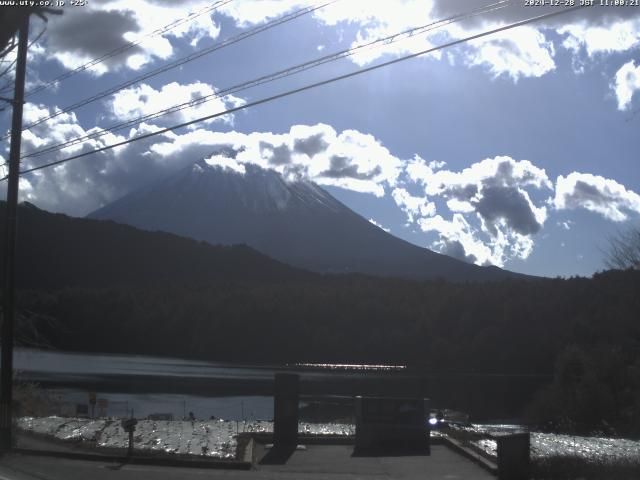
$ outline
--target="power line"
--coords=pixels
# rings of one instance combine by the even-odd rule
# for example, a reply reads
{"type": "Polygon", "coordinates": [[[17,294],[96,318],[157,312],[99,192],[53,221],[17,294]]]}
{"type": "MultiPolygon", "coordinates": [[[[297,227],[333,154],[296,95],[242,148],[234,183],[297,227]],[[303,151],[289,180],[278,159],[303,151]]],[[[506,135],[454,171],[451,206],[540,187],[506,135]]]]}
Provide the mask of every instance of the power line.
{"type": "MultiPolygon", "coordinates": [[[[9,72],[15,66],[17,62],[17,58],[12,61],[11,62],[9,66],[5,68],[6,69],[1,72],[0,73],[0,78],[1,78],[9,72]]],[[[29,48],[39,40],[46,31],[46,27],[44,27],[36,37],[28,44],[27,49],[29,48]]],[[[12,83],[8,84],[11,85],[12,83]]],[[[0,92],[2,91],[1,89],[0,92]]]]}
{"type": "Polygon", "coordinates": [[[32,89],[25,94],[25,98],[31,96],[43,90],[58,84],[62,81],[76,74],[86,70],[113,57],[125,52],[141,44],[145,39],[160,35],[181,25],[187,23],[204,14],[219,8],[229,3],[234,0],[221,0],[188,15],[180,19],[176,20],[145,35],[139,39],[125,44],[83,64],[73,70],[68,71],[41,85],[32,89]]]}
{"type": "Polygon", "coordinates": [[[15,42],[15,37],[16,36],[12,37],[9,44],[1,51],[0,52],[0,58],[2,58],[16,48],[17,44],[16,40],[15,42]]]}
{"type": "Polygon", "coordinates": [[[145,121],[154,119],[203,104],[214,99],[218,98],[286,77],[356,54],[360,50],[366,48],[375,48],[388,45],[399,40],[403,40],[424,32],[458,21],[506,7],[511,4],[513,0],[501,0],[495,3],[484,6],[462,14],[458,14],[445,19],[432,22],[381,38],[347,49],[323,56],[319,58],[300,64],[248,81],[218,91],[211,94],[195,98],[189,101],[166,108],[156,112],[122,122],[101,130],[32,152],[25,154],[20,158],[28,158],[48,154],[64,148],[82,143],[87,140],[94,140],[112,132],[118,131],[145,121]]]}
{"type": "Polygon", "coordinates": [[[46,121],[106,97],[123,89],[180,66],[206,55],[272,28],[318,10],[340,0],[331,0],[318,6],[312,7],[306,7],[250,30],[229,38],[210,47],[203,49],[177,60],[120,84],[98,93],[92,96],[68,106],[46,117],[40,119],[28,125],[23,127],[23,131],[34,127],[46,121]]]}
{"type": "Polygon", "coordinates": [[[95,139],[105,135],[140,123],[144,121],[157,118],[205,103],[213,99],[218,98],[298,73],[323,64],[353,55],[360,49],[390,44],[398,40],[402,40],[423,32],[449,24],[471,16],[489,12],[507,6],[513,0],[503,0],[474,10],[467,13],[455,15],[451,17],[397,33],[348,49],[337,52],[270,74],[220,90],[211,94],[196,98],[186,102],[149,114],[114,125],[102,130],[36,151],[25,154],[21,158],[40,156],[63,148],[81,143],[86,140],[95,139]]]}
{"type": "Polygon", "coordinates": [[[21,171],[21,175],[63,164],[76,159],[122,146],[208,120],[266,103],[322,86],[369,72],[430,53],[490,35],[549,18],[581,9],[586,6],[578,6],[557,11],[533,17],[504,26],[443,44],[369,67],[314,83],[255,101],[220,112],[145,134],[123,141],[42,165],[21,171]]]}
{"type": "MultiPolygon", "coordinates": [[[[36,37],[32,41],[28,43],[27,47],[27,51],[34,44],[39,40],[46,31],[46,27],[44,27],[36,37]]],[[[18,58],[16,58],[4,71],[0,73],[0,78],[7,74],[17,63],[18,58]]],[[[0,99],[10,104],[15,106],[14,100],[10,98],[0,97],[0,99]]],[[[15,83],[10,80],[10,81],[5,84],[9,87],[15,83]]],[[[0,108],[0,113],[6,109],[6,105],[0,108]]],[[[3,167],[9,163],[7,162],[2,165],[3,167]]],[[[17,72],[17,65],[16,67],[16,74],[17,72]]]]}
{"type": "MultiPolygon", "coordinates": [[[[68,71],[49,81],[27,92],[24,97],[28,97],[50,87],[57,85],[62,81],[80,72],[87,70],[92,67],[141,44],[144,39],[163,34],[172,29],[178,26],[193,20],[199,16],[225,5],[234,0],[221,0],[198,11],[194,12],[183,18],[170,23],[147,34],[135,41],[130,42],[100,56],[70,71],[68,71]]],[[[1,92],[7,89],[6,85],[0,91],[1,92]]]]}
{"type": "Polygon", "coordinates": [[[16,64],[16,60],[14,60],[10,62],[10,64],[1,72],[0,73],[0,78],[1,78],[5,75],[11,70],[13,69],[16,64]]]}

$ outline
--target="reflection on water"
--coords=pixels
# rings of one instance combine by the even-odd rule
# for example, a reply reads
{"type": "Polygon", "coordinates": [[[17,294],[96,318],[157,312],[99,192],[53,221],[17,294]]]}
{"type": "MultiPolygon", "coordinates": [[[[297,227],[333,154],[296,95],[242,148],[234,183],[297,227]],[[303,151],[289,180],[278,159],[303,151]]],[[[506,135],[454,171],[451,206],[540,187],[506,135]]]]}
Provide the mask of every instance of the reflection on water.
{"type": "Polygon", "coordinates": [[[88,354],[16,348],[14,362],[17,377],[35,382],[46,388],[54,408],[42,413],[69,416],[84,414],[92,416],[130,416],[132,412],[138,418],[145,418],[150,415],[161,414],[166,418],[185,419],[191,412],[196,419],[222,418],[228,420],[270,419],[273,415],[273,401],[269,389],[275,373],[283,371],[300,372],[304,378],[315,381],[330,377],[348,379],[370,374],[375,375],[403,368],[377,365],[315,365],[308,364],[286,367],[241,365],[169,358],[129,355],[88,354]],[[89,391],[97,392],[97,403],[92,409],[89,405],[89,391]]]}
{"type": "MultiPolygon", "coordinates": [[[[97,404],[92,411],[88,410],[89,415],[108,417],[127,417],[144,418],[154,415],[163,415],[176,420],[188,418],[191,412],[196,419],[211,419],[240,420],[271,419],[273,415],[273,396],[204,396],[156,393],[150,394],[98,392],[96,396],[97,404]]],[[[62,416],[75,416],[79,405],[88,405],[89,401],[88,392],[74,389],[52,389],[47,392],[55,407],[49,412],[62,416]]]]}
{"type": "Polygon", "coordinates": [[[406,370],[407,366],[395,365],[385,365],[363,364],[331,364],[309,363],[297,363],[292,366],[304,369],[309,369],[333,371],[370,371],[374,372],[376,371],[381,372],[406,370]]]}
{"type": "Polygon", "coordinates": [[[406,370],[406,366],[392,365],[345,364],[319,364],[303,363],[283,366],[269,365],[245,365],[230,363],[217,363],[204,361],[131,355],[101,354],[88,354],[20,348],[14,350],[14,369],[23,372],[36,372],[53,376],[57,374],[94,376],[107,375],[120,375],[125,376],[146,375],[184,377],[263,379],[271,379],[276,372],[285,371],[336,371],[360,373],[365,372],[389,372],[406,370]]]}

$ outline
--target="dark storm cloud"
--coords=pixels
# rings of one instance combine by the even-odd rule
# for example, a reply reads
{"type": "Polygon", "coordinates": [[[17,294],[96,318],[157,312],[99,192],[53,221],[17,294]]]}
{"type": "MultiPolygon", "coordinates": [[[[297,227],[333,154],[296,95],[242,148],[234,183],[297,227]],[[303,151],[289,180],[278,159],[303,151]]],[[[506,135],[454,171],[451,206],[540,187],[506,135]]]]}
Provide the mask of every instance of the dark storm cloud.
{"type": "MultiPolygon", "coordinates": [[[[51,52],[67,52],[91,58],[98,57],[127,43],[122,34],[129,32],[138,32],[139,28],[134,16],[134,12],[129,10],[119,11],[93,10],[86,8],[76,8],[71,15],[67,13],[58,17],[52,17],[47,28],[48,47],[51,52]]],[[[123,62],[124,56],[117,56],[106,62],[111,65],[123,62]]],[[[127,55],[143,51],[138,46],[127,51],[127,55]]]]}
{"type": "Polygon", "coordinates": [[[381,173],[381,168],[378,164],[371,172],[359,172],[357,165],[351,163],[351,158],[337,155],[333,155],[330,160],[330,168],[319,175],[329,178],[351,178],[361,180],[370,180],[381,173]]]}
{"type": "Polygon", "coordinates": [[[310,157],[312,157],[321,152],[325,151],[329,147],[329,143],[324,139],[324,133],[321,132],[304,139],[296,139],[294,143],[294,149],[297,153],[301,153],[305,154],[310,157]]]}
{"type": "Polygon", "coordinates": [[[537,233],[542,227],[536,218],[529,202],[524,193],[513,187],[507,187],[489,186],[482,189],[482,196],[480,200],[474,203],[476,210],[483,218],[492,234],[497,234],[494,225],[497,220],[502,219],[506,220],[511,229],[523,235],[529,235],[537,233]]]}

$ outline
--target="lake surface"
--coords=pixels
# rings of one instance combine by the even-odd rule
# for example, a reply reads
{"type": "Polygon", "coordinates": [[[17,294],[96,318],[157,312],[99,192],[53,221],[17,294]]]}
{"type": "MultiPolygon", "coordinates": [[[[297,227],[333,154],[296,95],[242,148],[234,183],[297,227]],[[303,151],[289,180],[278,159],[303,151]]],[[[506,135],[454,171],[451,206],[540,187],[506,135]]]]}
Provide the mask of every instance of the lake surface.
{"type": "MultiPolygon", "coordinates": [[[[101,417],[146,417],[153,414],[171,414],[176,421],[192,413],[198,422],[145,421],[141,423],[140,447],[182,453],[204,454],[203,446],[207,446],[206,455],[225,457],[233,455],[235,434],[239,431],[270,431],[273,414],[273,395],[250,394],[244,395],[223,394],[234,390],[236,383],[252,385],[247,391],[259,392],[264,385],[272,385],[274,374],[283,371],[298,371],[309,386],[316,382],[323,385],[337,379],[338,389],[364,380],[366,388],[384,383],[409,384],[417,380],[403,371],[383,372],[351,371],[327,372],[275,366],[251,366],[143,356],[84,354],[23,349],[15,349],[14,364],[18,377],[38,382],[45,387],[55,410],[49,415],[62,415],[66,417],[22,418],[21,428],[73,441],[98,435],[104,446],[124,446],[127,440],[116,422],[103,418],[94,420],[73,418],[79,405],[88,407],[89,391],[95,391],[97,399],[95,415],[101,417]],[[189,386],[199,389],[208,384],[220,384],[226,388],[213,390],[215,394],[186,394],[189,386]],[[150,385],[155,391],[146,391],[150,385]]],[[[542,457],[556,455],[577,456],[602,461],[614,459],[640,461],[640,442],[622,439],[568,436],[532,432],[532,456],[542,457]]],[[[504,396],[498,387],[505,382],[513,389],[513,378],[503,376],[478,378],[470,382],[464,377],[446,376],[429,384],[431,398],[441,398],[441,406],[450,408],[457,398],[469,403],[468,412],[474,413],[473,396],[495,404],[497,395],[504,396]]],[[[301,423],[302,430],[316,433],[353,434],[352,423],[301,423]]],[[[520,427],[508,425],[473,425],[466,427],[477,433],[497,433],[520,427]]],[[[476,447],[495,456],[495,439],[478,440],[476,447]]]]}
{"type": "Polygon", "coordinates": [[[175,383],[184,383],[185,379],[198,379],[214,382],[229,380],[243,381],[250,384],[256,381],[271,382],[275,373],[282,370],[278,367],[262,367],[222,364],[180,359],[130,355],[88,354],[16,348],[14,354],[14,368],[18,377],[35,382],[45,387],[58,410],[57,414],[72,415],[76,413],[77,405],[89,405],[89,391],[95,391],[100,406],[96,405],[94,413],[109,416],[128,416],[132,413],[140,419],[153,414],[171,414],[176,419],[187,417],[191,411],[198,419],[208,419],[212,416],[229,420],[271,419],[273,415],[273,396],[261,395],[199,395],[174,393],[175,383]],[[155,378],[165,385],[167,391],[140,392],[148,382],[157,390],[157,382],[149,382],[149,377],[155,378]]]}
{"type": "Polygon", "coordinates": [[[97,404],[90,413],[102,416],[128,416],[132,414],[141,419],[153,414],[170,414],[175,419],[187,418],[191,412],[197,419],[221,418],[227,420],[270,420],[273,416],[273,398],[271,392],[274,375],[279,372],[299,372],[306,382],[321,383],[328,379],[349,384],[350,379],[386,375],[359,370],[345,373],[343,364],[340,371],[321,372],[308,365],[298,367],[238,365],[191,360],[132,355],[102,354],[88,354],[18,348],[14,352],[14,368],[18,378],[34,382],[46,390],[55,407],[52,413],[59,415],[76,415],[80,406],[89,404],[89,392],[96,392],[97,404]]]}
{"type": "Polygon", "coordinates": [[[270,379],[276,371],[281,371],[280,367],[261,367],[230,364],[219,364],[193,360],[132,355],[102,354],[89,354],[16,348],[14,352],[14,369],[23,372],[28,373],[33,377],[39,377],[43,380],[54,378],[58,376],[66,377],[75,375],[88,378],[99,378],[104,375],[182,377],[270,379]]]}
{"type": "Polygon", "coordinates": [[[280,372],[300,373],[300,388],[303,395],[314,397],[352,397],[356,395],[417,396],[430,398],[432,408],[448,408],[470,413],[475,421],[517,418],[538,389],[550,381],[550,377],[542,375],[515,375],[431,373],[425,374],[400,367],[384,367],[370,370],[352,366],[274,365],[246,365],[133,355],[103,354],[88,354],[16,348],[14,363],[18,378],[35,382],[56,394],[63,402],[73,406],[87,402],[88,392],[96,392],[108,402],[107,414],[121,415],[133,408],[137,417],[157,413],[170,413],[176,418],[182,418],[193,412],[196,418],[208,419],[212,416],[235,420],[272,418],[273,375],[280,372]]]}

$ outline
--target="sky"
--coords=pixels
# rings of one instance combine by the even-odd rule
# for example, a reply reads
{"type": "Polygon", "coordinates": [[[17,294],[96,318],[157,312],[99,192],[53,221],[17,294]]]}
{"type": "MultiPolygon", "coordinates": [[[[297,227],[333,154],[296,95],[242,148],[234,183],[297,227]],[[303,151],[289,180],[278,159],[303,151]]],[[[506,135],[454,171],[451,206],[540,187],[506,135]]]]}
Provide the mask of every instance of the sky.
{"type": "MultiPolygon", "coordinates": [[[[392,234],[420,246],[482,265],[491,264],[522,273],[549,276],[589,276],[604,269],[608,238],[640,222],[640,134],[640,7],[595,6],[559,15],[446,48],[436,47],[511,23],[564,8],[526,6],[524,1],[472,0],[338,0],[309,12],[322,3],[305,0],[224,0],[220,2],[149,0],[94,0],[81,7],[64,6],[62,16],[51,16],[47,24],[33,16],[31,23],[26,92],[47,85],[25,99],[24,125],[53,116],[23,132],[23,156],[86,135],[101,133],[60,150],[22,158],[23,170],[250,103],[279,93],[429,49],[430,53],[284,98],[217,117],[22,176],[19,197],[47,210],[81,217],[133,191],[157,181],[202,158],[240,173],[247,162],[279,171],[287,180],[313,180],[355,211],[392,234]],[[354,54],[260,85],[216,96],[246,82],[354,47],[354,54]],[[134,45],[53,85],[47,82],[129,42],[134,45]],[[182,103],[189,107],[155,118],[137,119],[182,103]],[[425,28],[384,42],[373,42],[417,27],[425,28]],[[100,97],[87,105],[67,108],[93,95],[100,97]],[[128,121],[124,128],[111,132],[101,130],[128,121]]],[[[0,112],[0,130],[8,133],[11,111],[0,112]]],[[[8,159],[8,139],[0,140],[0,164],[8,159]]],[[[0,93],[11,77],[11,72],[0,79],[0,93]]]]}

